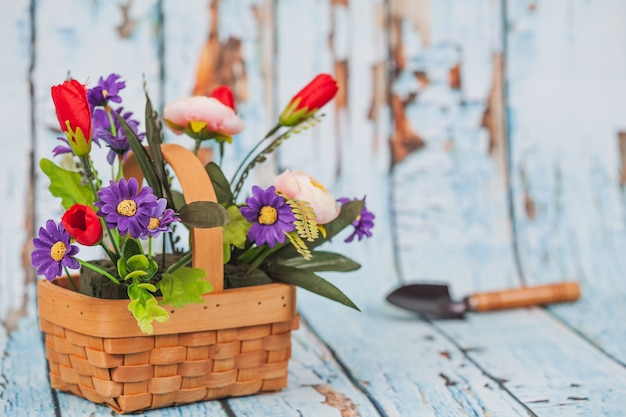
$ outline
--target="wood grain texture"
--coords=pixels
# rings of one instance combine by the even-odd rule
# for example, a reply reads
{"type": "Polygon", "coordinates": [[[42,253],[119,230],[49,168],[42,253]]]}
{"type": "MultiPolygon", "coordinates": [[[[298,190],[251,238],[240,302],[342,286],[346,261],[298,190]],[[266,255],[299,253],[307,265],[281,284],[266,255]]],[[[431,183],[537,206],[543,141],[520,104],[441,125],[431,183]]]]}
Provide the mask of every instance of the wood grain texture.
{"type": "Polygon", "coordinates": [[[0,54],[3,58],[0,67],[0,92],[6,103],[12,103],[0,113],[0,122],[3,127],[3,140],[5,145],[0,155],[0,204],[5,215],[0,220],[0,285],[0,321],[5,322],[11,329],[15,325],[14,320],[25,311],[26,295],[25,284],[34,278],[28,266],[30,261],[30,231],[32,227],[30,216],[32,211],[30,167],[31,133],[31,109],[29,78],[31,49],[30,44],[31,24],[29,5],[29,1],[15,1],[3,7],[3,18],[6,22],[3,28],[3,40],[0,44],[0,54]]]}
{"type": "MultiPolygon", "coordinates": [[[[353,273],[324,275],[361,306],[362,314],[301,290],[297,291],[304,326],[294,334],[289,387],[279,393],[203,403],[146,412],[150,416],[216,415],[337,416],[622,416],[626,381],[625,309],[624,148],[626,82],[624,49],[626,9],[622,1],[539,0],[301,0],[297,2],[266,0],[140,0],[123,2],[17,1],[4,4],[0,72],[0,92],[12,103],[0,115],[7,139],[15,137],[0,155],[0,204],[6,215],[0,225],[0,415],[110,415],[110,409],[49,389],[35,307],[35,287],[23,245],[47,218],[60,216],[59,201],[49,196],[47,179],[37,169],[33,183],[29,177],[30,161],[49,156],[59,134],[48,89],[70,74],[92,86],[99,76],[117,71],[126,80],[125,105],[143,119],[143,76],[156,107],[185,95],[208,92],[216,83],[227,83],[237,91],[238,111],[248,126],[229,148],[223,164],[229,176],[240,159],[269,128],[291,96],[319,72],[333,73],[342,88],[318,127],[293,136],[246,184],[268,185],[275,173],[285,168],[305,170],[339,196],[364,197],[377,216],[373,239],[347,245],[339,235],[326,249],[343,252],[364,265],[353,273]],[[455,300],[478,290],[495,290],[567,280],[580,279],[583,294],[579,302],[547,308],[470,314],[467,320],[426,322],[384,303],[384,294],[405,281],[447,280],[455,300]],[[36,29],[30,57],[31,22],[36,29]]],[[[191,140],[166,134],[167,140],[192,146],[191,140]]]]}
{"type": "Polygon", "coordinates": [[[579,415],[616,416],[623,413],[623,406],[619,403],[626,388],[626,369],[600,352],[561,323],[539,309],[506,312],[474,314],[466,322],[449,321],[438,325],[457,345],[468,353],[468,357],[484,369],[493,378],[501,382],[504,388],[525,404],[528,409],[537,416],[566,416],[579,415]]]}
{"type": "Polygon", "coordinates": [[[550,282],[570,278],[582,281],[583,299],[576,308],[560,307],[552,311],[622,363],[626,363],[626,355],[620,343],[614,343],[624,335],[620,321],[611,319],[624,303],[626,287],[623,275],[626,265],[622,253],[626,250],[623,187],[621,180],[620,135],[625,123],[626,74],[620,70],[626,62],[622,42],[626,33],[621,22],[626,15],[623,3],[615,1],[592,3],[581,1],[538,2],[534,3],[509,1],[507,5],[509,18],[507,79],[510,132],[512,188],[517,235],[524,276],[528,282],[550,282]]]}

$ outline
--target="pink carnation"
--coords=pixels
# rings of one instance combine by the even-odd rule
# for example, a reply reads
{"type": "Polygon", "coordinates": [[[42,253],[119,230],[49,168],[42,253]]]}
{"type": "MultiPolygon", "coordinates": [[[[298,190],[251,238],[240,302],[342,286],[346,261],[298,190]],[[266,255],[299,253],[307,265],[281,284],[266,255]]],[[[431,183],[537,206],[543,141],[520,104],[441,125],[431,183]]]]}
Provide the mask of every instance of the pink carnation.
{"type": "Polygon", "coordinates": [[[285,170],[283,173],[275,177],[275,183],[276,189],[288,197],[296,200],[308,202],[316,215],[316,220],[318,224],[325,224],[335,219],[339,214],[340,208],[337,202],[333,196],[326,188],[304,172],[285,170]]]}
{"type": "Polygon", "coordinates": [[[182,98],[166,105],[163,111],[163,116],[169,126],[177,135],[186,132],[190,127],[189,123],[194,122],[207,123],[203,130],[217,132],[221,134],[230,136],[240,133],[244,127],[244,122],[240,119],[232,108],[224,104],[215,98],[203,96],[195,96],[182,98]]]}

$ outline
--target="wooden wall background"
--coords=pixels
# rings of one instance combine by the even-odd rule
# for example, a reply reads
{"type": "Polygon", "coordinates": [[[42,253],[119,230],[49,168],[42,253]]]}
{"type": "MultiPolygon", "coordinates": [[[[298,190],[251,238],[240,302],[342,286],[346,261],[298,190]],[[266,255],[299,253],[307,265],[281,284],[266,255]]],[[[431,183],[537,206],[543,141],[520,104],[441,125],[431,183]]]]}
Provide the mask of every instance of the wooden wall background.
{"type": "MultiPolygon", "coordinates": [[[[472,403],[472,389],[484,393],[484,369],[507,379],[533,362],[545,384],[506,387],[525,399],[577,390],[550,379],[551,357],[532,358],[532,340],[489,340],[509,353],[485,361],[480,352],[464,352],[445,337],[450,334],[470,347],[485,330],[531,326],[521,314],[502,315],[500,322],[476,320],[469,326],[441,323],[432,337],[432,324],[422,323],[411,328],[411,337],[390,347],[383,342],[406,330],[407,322],[399,321],[396,326],[375,327],[389,311],[382,298],[401,282],[426,279],[450,281],[455,298],[473,291],[579,278],[583,286],[583,300],[574,307],[560,306],[538,313],[539,331],[558,341],[569,326],[607,354],[587,353],[599,366],[586,389],[593,393],[593,380],[612,370],[608,357],[626,363],[625,344],[615,342],[626,329],[615,318],[615,307],[626,300],[626,244],[624,188],[626,181],[626,7],[622,0],[129,0],[1,0],[0,53],[0,322],[0,371],[42,358],[41,347],[28,346],[37,331],[34,309],[34,275],[30,265],[30,239],[46,218],[59,215],[58,203],[48,196],[46,179],[36,167],[40,157],[50,157],[58,133],[49,89],[68,75],[92,84],[102,75],[119,72],[126,81],[125,106],[143,115],[143,80],[157,105],[194,93],[202,94],[221,82],[234,88],[247,127],[228,150],[227,171],[269,128],[290,97],[319,72],[333,72],[342,88],[319,126],[289,140],[260,171],[254,181],[264,182],[279,169],[299,167],[321,180],[338,196],[363,197],[377,216],[373,238],[359,245],[332,244],[364,264],[359,272],[331,278],[363,308],[361,327],[353,325],[355,313],[303,293],[299,299],[306,325],[299,333],[299,354],[320,356],[316,377],[293,382],[303,387],[332,376],[327,348],[349,368],[372,357],[375,348],[419,369],[425,354],[431,359],[444,348],[457,354],[454,368],[441,358],[433,362],[447,375],[474,379],[469,393],[454,392],[440,384],[442,403],[452,397],[472,403]]],[[[365,416],[369,407],[391,409],[404,416],[393,381],[415,378],[415,387],[430,387],[428,377],[383,368],[374,360],[366,373],[340,383],[367,391],[388,391],[389,403],[369,405],[363,393],[352,397],[365,416]]],[[[0,404],[10,400],[20,381],[0,381],[0,404]]],[[[494,410],[520,406],[494,400],[494,410]]],[[[43,385],[32,395],[51,396],[43,385]]],[[[585,352],[583,338],[571,341],[585,352]]],[[[23,378],[46,378],[43,373],[23,378]]],[[[615,392],[624,395],[626,383],[615,392]]]]}

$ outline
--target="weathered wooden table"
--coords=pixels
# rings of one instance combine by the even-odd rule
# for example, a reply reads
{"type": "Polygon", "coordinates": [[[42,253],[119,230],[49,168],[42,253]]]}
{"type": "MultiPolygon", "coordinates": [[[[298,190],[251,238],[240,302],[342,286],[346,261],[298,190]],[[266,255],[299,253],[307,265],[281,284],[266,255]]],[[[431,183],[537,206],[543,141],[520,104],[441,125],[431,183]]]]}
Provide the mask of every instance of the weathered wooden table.
{"type": "Polygon", "coordinates": [[[316,130],[290,139],[256,177],[261,182],[279,169],[296,167],[312,174],[339,195],[367,196],[368,207],[377,214],[374,238],[358,244],[332,243],[364,265],[357,273],[327,276],[362,308],[361,314],[304,292],[298,292],[302,326],[295,334],[288,389],[272,394],[203,403],[146,412],[148,416],[576,416],[624,416],[626,392],[626,242],[624,185],[626,181],[626,5],[620,0],[456,0],[443,2],[426,0],[229,0],[86,2],[78,0],[1,0],[3,21],[0,46],[0,127],[0,322],[0,416],[111,416],[109,409],[49,388],[41,335],[37,324],[34,277],[29,258],[31,237],[46,218],[59,215],[58,202],[49,197],[46,179],[34,168],[41,157],[50,157],[58,135],[48,88],[70,74],[91,84],[111,72],[121,73],[128,85],[124,104],[141,116],[143,109],[142,80],[159,106],[182,95],[202,94],[218,83],[230,84],[237,91],[239,110],[248,127],[231,147],[224,166],[229,167],[265,132],[288,99],[317,72],[333,72],[342,90],[316,130]],[[575,279],[582,284],[582,300],[572,304],[470,315],[464,320],[428,322],[385,303],[384,295],[405,281],[436,280],[449,281],[456,299],[473,291],[501,289],[575,279]]]}

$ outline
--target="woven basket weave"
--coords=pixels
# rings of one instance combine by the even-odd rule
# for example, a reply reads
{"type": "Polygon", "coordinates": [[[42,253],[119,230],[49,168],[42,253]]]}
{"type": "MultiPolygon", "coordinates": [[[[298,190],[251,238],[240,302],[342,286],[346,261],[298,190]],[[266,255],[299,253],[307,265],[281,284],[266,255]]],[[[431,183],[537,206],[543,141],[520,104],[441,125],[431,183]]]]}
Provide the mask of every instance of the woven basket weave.
{"type": "MultiPolygon", "coordinates": [[[[213,399],[255,394],[260,392],[280,390],[286,386],[288,362],[291,354],[291,331],[298,328],[300,320],[296,310],[295,287],[283,283],[224,290],[221,228],[191,230],[193,266],[204,269],[215,290],[204,296],[205,303],[189,305],[181,309],[169,309],[170,318],[167,322],[154,324],[154,333],[149,336],[142,334],[128,308],[128,300],[108,300],[89,297],[72,291],[68,278],[61,278],[52,283],[42,279],[38,284],[38,304],[41,330],[45,335],[45,348],[50,370],[50,383],[53,388],[68,391],[96,403],[106,404],[119,414],[213,399]]],[[[176,173],[184,192],[187,203],[202,200],[216,201],[212,185],[201,164],[190,151],[178,145],[162,145],[164,158],[176,173]]],[[[125,168],[125,173],[141,177],[132,157],[125,168]]]]}

